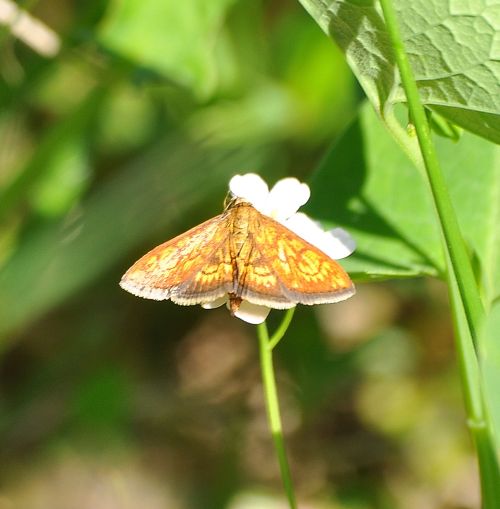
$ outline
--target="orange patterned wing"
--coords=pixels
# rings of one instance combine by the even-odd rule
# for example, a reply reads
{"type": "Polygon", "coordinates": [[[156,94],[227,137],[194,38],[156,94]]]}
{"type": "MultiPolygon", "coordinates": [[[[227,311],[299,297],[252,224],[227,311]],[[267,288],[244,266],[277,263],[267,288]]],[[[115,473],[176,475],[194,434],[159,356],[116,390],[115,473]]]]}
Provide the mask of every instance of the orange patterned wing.
{"type": "Polygon", "coordinates": [[[248,230],[252,248],[248,250],[248,259],[244,265],[244,270],[240,270],[238,296],[253,303],[283,309],[292,307],[299,303],[309,305],[337,302],[348,298],[355,293],[354,285],[347,274],[337,262],[278,222],[267,216],[262,215],[254,209],[248,230]]]}
{"type": "Polygon", "coordinates": [[[141,258],[125,273],[120,282],[120,286],[134,295],[155,300],[165,300],[169,299],[178,304],[187,305],[211,302],[230,292],[233,286],[233,272],[229,248],[227,214],[221,214],[156,247],[141,258]]]}

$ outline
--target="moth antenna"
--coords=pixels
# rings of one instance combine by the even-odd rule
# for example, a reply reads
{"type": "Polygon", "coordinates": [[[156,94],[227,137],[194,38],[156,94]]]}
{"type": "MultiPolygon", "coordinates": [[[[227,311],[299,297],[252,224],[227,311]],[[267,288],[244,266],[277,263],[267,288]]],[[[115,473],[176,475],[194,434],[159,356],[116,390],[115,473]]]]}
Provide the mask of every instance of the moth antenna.
{"type": "Polygon", "coordinates": [[[229,190],[224,200],[223,205],[224,210],[228,209],[235,201],[237,198],[237,196],[235,195],[229,190]]]}

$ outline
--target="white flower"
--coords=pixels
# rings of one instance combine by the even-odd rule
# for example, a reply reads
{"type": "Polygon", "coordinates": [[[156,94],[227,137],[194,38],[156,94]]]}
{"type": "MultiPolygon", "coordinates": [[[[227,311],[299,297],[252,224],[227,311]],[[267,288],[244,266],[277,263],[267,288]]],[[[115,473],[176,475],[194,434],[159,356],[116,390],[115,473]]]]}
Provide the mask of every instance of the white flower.
{"type": "MultiPolygon", "coordinates": [[[[309,218],[306,214],[297,212],[299,208],[307,202],[310,196],[310,190],[308,186],[294,178],[286,178],[277,182],[271,190],[259,175],[252,173],[248,173],[244,175],[236,175],[230,180],[229,188],[233,196],[243,198],[249,202],[260,212],[275,219],[305,240],[318,248],[333,259],[340,259],[346,257],[352,253],[356,246],[354,239],[344,230],[339,227],[325,232],[318,223],[309,218]]],[[[255,324],[262,323],[267,317],[270,311],[269,307],[256,304],[243,300],[235,314],[235,316],[249,323],[255,324]]],[[[229,304],[227,295],[217,300],[201,305],[206,309],[212,309],[225,304],[229,304]]]]}

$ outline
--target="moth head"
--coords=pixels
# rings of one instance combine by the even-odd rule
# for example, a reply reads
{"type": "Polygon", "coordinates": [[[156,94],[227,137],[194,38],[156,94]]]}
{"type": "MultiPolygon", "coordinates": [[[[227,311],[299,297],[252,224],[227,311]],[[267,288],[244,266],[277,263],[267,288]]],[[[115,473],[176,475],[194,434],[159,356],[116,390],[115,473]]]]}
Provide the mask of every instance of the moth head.
{"type": "Polygon", "coordinates": [[[240,204],[250,204],[250,202],[244,198],[235,195],[230,191],[229,191],[226,196],[224,202],[224,211],[226,211],[240,204]]]}

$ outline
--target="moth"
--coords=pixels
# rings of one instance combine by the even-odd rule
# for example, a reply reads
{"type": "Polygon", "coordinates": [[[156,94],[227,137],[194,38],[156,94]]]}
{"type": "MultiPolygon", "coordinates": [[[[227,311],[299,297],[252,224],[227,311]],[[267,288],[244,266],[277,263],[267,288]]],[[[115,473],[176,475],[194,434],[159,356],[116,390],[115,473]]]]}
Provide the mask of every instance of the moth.
{"type": "Polygon", "coordinates": [[[291,308],[298,304],[312,305],[337,302],[348,298],[355,293],[354,285],[339,263],[274,219],[259,212],[247,201],[238,197],[232,197],[221,214],[156,247],[142,257],[130,267],[121,279],[120,287],[137,296],[157,300],[170,300],[179,305],[207,304],[228,295],[229,309],[233,315],[244,301],[277,309],[291,308]]]}

